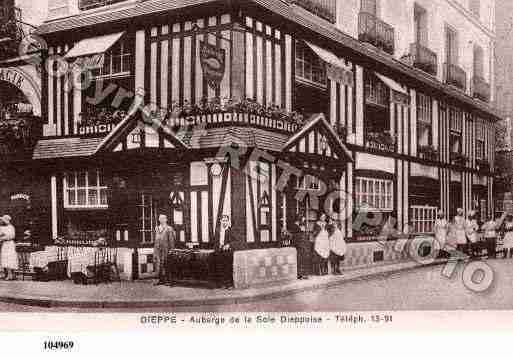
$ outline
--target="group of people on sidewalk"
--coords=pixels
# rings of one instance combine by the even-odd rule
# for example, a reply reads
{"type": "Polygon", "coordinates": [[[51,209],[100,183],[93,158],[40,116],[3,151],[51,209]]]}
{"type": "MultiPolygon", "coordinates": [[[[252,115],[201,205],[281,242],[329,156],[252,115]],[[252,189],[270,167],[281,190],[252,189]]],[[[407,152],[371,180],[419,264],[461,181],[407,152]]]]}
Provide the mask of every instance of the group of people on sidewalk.
{"type": "Polygon", "coordinates": [[[491,217],[481,225],[476,211],[469,211],[467,218],[464,217],[464,210],[459,208],[456,215],[450,223],[446,218],[443,212],[438,213],[434,228],[435,237],[442,250],[447,247],[455,248],[458,252],[466,254],[472,257],[477,257],[482,249],[486,249],[489,258],[496,258],[497,254],[497,247],[500,229],[504,229],[505,234],[503,243],[503,247],[506,256],[513,257],[513,216],[505,212],[502,216],[491,217]]]}
{"type": "Polygon", "coordinates": [[[297,251],[297,257],[298,279],[308,279],[308,275],[328,275],[331,267],[331,272],[336,275],[341,275],[341,263],[345,257],[347,246],[339,223],[335,222],[332,218],[328,218],[325,214],[321,214],[319,218],[314,224],[313,231],[309,231],[307,219],[303,217],[298,218],[294,224],[291,233],[293,238],[294,246],[297,251]]]}

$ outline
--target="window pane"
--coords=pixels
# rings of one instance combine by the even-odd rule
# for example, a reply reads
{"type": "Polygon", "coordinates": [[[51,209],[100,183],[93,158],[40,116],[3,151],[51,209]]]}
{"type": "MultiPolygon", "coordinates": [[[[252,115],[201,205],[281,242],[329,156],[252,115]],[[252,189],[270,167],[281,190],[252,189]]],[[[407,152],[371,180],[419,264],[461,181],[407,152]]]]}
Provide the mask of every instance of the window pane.
{"type": "Polygon", "coordinates": [[[101,189],[100,192],[100,205],[104,206],[108,204],[107,195],[107,190],[105,189],[101,189]]]}
{"type": "Polygon", "coordinates": [[[95,171],[89,171],[88,174],[88,186],[91,187],[97,187],[98,185],[97,180],[98,182],[97,176],[97,172],[95,171]]]}
{"type": "Polygon", "coordinates": [[[131,71],[131,55],[124,55],[123,58],[123,62],[122,67],[123,65],[122,71],[125,72],[131,71]]]}
{"type": "Polygon", "coordinates": [[[87,204],[86,201],[86,190],[84,189],[79,189],[77,192],[77,203],[75,203],[79,206],[84,206],[87,204]]]}
{"type": "Polygon", "coordinates": [[[77,179],[78,187],[85,187],[86,185],[86,172],[80,172],[78,175],[77,179]]]}
{"type": "Polygon", "coordinates": [[[75,177],[73,173],[67,173],[66,175],[66,179],[67,187],[70,188],[74,188],[75,186],[75,177]]]}
{"type": "Polygon", "coordinates": [[[90,189],[88,192],[89,196],[88,199],[89,203],[87,203],[91,206],[96,206],[99,204],[98,191],[95,189],[90,189]]]}
{"type": "Polygon", "coordinates": [[[75,190],[69,190],[67,191],[68,197],[68,205],[70,205],[72,206],[76,204],[76,201],[75,190]]]}
{"type": "Polygon", "coordinates": [[[119,56],[114,56],[113,59],[113,73],[120,73],[121,71],[121,57],[119,56]]]}

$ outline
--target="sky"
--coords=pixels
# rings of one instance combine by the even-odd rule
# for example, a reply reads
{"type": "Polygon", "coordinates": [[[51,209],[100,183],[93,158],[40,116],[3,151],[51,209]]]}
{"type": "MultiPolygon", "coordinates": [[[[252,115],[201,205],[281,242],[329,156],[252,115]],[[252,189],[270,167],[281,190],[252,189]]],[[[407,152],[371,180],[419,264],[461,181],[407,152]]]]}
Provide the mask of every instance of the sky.
{"type": "Polygon", "coordinates": [[[21,8],[22,12],[23,21],[36,26],[41,24],[46,19],[48,11],[48,0],[16,0],[15,2],[17,7],[21,8]]]}

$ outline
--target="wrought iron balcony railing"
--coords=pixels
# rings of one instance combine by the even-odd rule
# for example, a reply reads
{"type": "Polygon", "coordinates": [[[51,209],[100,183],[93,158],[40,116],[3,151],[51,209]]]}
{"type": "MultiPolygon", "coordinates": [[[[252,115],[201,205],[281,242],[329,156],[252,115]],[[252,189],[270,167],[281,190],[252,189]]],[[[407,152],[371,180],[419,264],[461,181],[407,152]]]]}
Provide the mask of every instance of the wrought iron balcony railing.
{"type": "Polygon", "coordinates": [[[491,93],[491,88],[490,86],[483,77],[479,76],[474,76],[472,80],[472,91],[473,97],[477,98],[483,101],[488,102],[490,101],[491,93]]]}
{"type": "Polygon", "coordinates": [[[412,57],[413,66],[422,70],[432,75],[436,76],[437,74],[438,63],[437,54],[431,50],[424,46],[418,43],[412,43],[410,46],[410,53],[412,57]]]}
{"type": "Polygon", "coordinates": [[[290,0],[291,3],[296,4],[302,7],[318,16],[327,20],[333,23],[337,22],[336,21],[336,0],[290,0]]]}
{"type": "Polygon", "coordinates": [[[452,85],[466,92],[467,86],[466,82],[467,78],[466,72],[462,68],[458,66],[453,64],[449,64],[445,63],[444,66],[444,75],[445,83],[452,85]]]}
{"type": "Polygon", "coordinates": [[[375,15],[368,13],[360,12],[359,17],[359,40],[363,42],[369,43],[386,52],[393,55],[395,50],[395,32],[393,27],[379,19],[375,15]]]}
{"type": "Polygon", "coordinates": [[[121,2],[127,0],[79,0],[79,9],[83,11],[95,8],[109,5],[121,2]]]}

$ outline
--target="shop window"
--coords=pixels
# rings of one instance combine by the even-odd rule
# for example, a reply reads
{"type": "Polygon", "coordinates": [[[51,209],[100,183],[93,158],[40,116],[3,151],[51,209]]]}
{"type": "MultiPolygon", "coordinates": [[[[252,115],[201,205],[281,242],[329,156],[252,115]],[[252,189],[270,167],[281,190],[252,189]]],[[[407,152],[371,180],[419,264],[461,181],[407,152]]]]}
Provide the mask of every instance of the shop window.
{"type": "Polygon", "coordinates": [[[410,206],[410,212],[411,210],[410,216],[413,227],[415,233],[434,233],[434,225],[436,220],[436,216],[438,209],[437,207],[427,206],[410,206]]]}
{"type": "Polygon", "coordinates": [[[417,98],[417,126],[418,146],[423,147],[432,146],[432,101],[430,97],[420,93],[418,93],[417,98]]]}
{"type": "Polygon", "coordinates": [[[375,179],[369,178],[357,177],[355,183],[356,188],[355,193],[355,205],[358,210],[376,210],[392,212],[393,210],[393,181],[389,180],[375,179]]]}
{"type": "Polygon", "coordinates": [[[108,188],[104,183],[104,179],[99,170],[89,170],[91,171],[72,172],[66,173],[64,177],[64,207],[68,209],[97,209],[108,208],[107,194],[108,188]]]}
{"type": "Polygon", "coordinates": [[[462,142],[463,120],[463,112],[455,107],[449,107],[450,127],[450,149],[452,154],[461,154],[462,150],[462,142]]]}
{"type": "Polygon", "coordinates": [[[326,65],[315,53],[302,42],[298,41],[296,44],[296,78],[298,81],[317,86],[325,87],[327,83],[326,65]]]}

